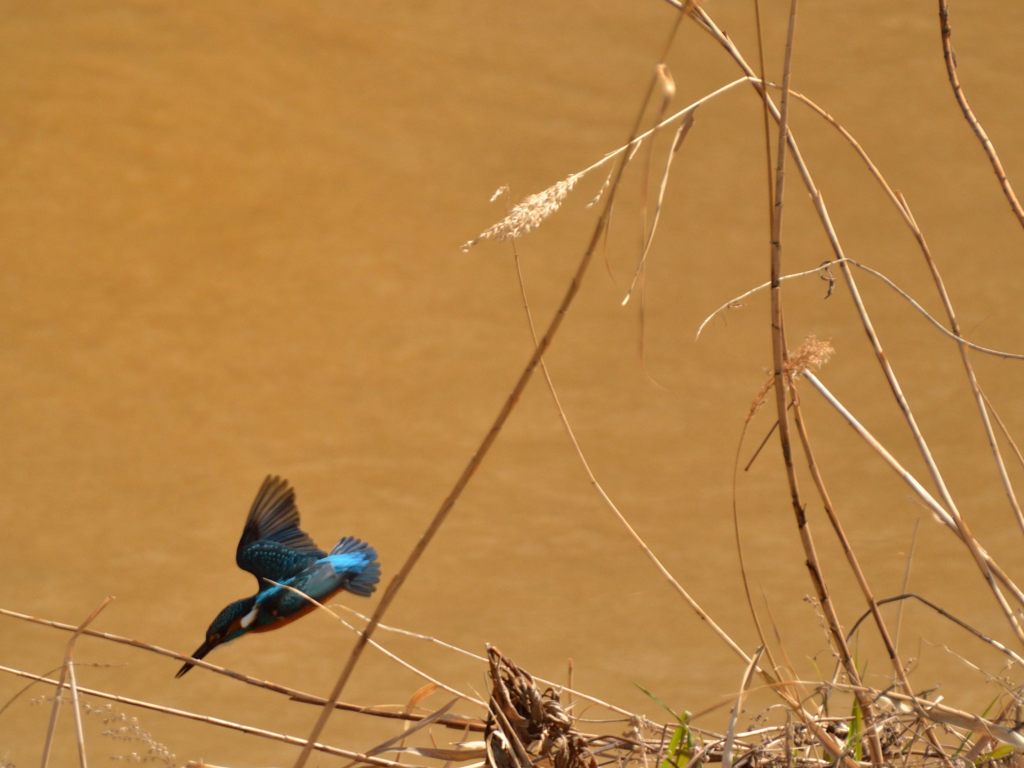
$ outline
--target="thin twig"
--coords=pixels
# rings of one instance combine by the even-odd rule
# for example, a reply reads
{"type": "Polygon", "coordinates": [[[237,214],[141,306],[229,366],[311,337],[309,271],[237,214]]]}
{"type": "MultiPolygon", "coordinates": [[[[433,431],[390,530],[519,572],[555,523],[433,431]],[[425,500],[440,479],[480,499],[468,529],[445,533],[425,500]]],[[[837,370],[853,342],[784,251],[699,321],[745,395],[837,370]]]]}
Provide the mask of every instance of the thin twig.
{"type": "MultiPolygon", "coordinates": [[[[327,701],[322,697],[269,681],[245,675],[241,673],[161,647],[126,637],[108,633],[85,629],[81,634],[132,647],[182,661],[193,661],[197,667],[202,667],[209,671],[229,677],[243,683],[287,696],[291,699],[302,702],[323,705],[327,701]]],[[[335,705],[337,709],[376,717],[400,719],[414,721],[419,720],[421,716],[413,714],[405,714],[381,707],[361,705],[338,701],[335,705]]],[[[0,608],[1,615],[65,631],[76,632],[76,626],[0,608]]],[[[468,720],[459,717],[453,717],[451,721],[444,723],[450,727],[463,728],[468,720]]],[[[474,718],[468,722],[478,722],[474,718]]],[[[600,704],[604,703],[596,700],[600,704]]]]}
{"type": "Polygon", "coordinates": [[[952,46],[949,18],[948,0],[938,0],[941,39],[947,74],[955,97],[968,123],[980,142],[991,164],[997,178],[1010,206],[1020,223],[1024,227],[1024,211],[1007,177],[994,146],[969,104],[959,80],[955,53],[952,46]]]}
{"type": "MultiPolygon", "coordinates": [[[[386,656],[429,683],[459,698],[464,699],[481,707],[486,707],[485,702],[448,685],[403,659],[375,640],[369,639],[369,644],[386,656]]],[[[330,608],[304,592],[288,584],[282,583],[267,579],[269,583],[293,593],[329,615],[359,637],[363,631],[356,628],[330,608]]]]}
{"type": "Polygon", "coordinates": [[[76,730],[76,739],[78,744],[80,764],[83,768],[87,768],[87,763],[78,697],[78,688],[74,677],[73,664],[74,648],[78,639],[86,628],[115,597],[108,595],[73,632],[66,645],[65,655],[47,729],[41,761],[42,768],[47,768],[51,751],[64,688],[68,687],[71,694],[76,730]],[[66,683],[69,677],[71,682],[66,683]]]}
{"type": "MultiPolygon", "coordinates": [[[[181,718],[200,722],[294,745],[306,745],[306,741],[301,738],[215,717],[119,695],[96,689],[80,687],[80,693],[90,696],[181,718]]],[[[312,744],[314,750],[386,768],[417,768],[407,764],[368,755],[323,744],[312,744]]],[[[67,683],[61,684],[60,681],[15,668],[0,665],[0,671],[60,688],[68,687],[67,683]]]]}
{"type": "Polygon", "coordinates": [[[721,764],[722,768],[732,768],[732,750],[735,738],[736,724],[739,715],[742,710],[743,700],[755,669],[765,647],[761,646],[755,652],[745,670],[734,706],[730,714],[725,741],[722,748],[721,764]]]}
{"type": "MultiPolygon", "coordinates": [[[[830,260],[814,268],[781,276],[778,281],[782,282],[814,275],[828,274],[832,267],[840,263],[845,263],[855,267],[878,279],[905,300],[944,336],[979,352],[1004,359],[1024,360],[1024,353],[1016,353],[984,346],[966,339],[950,331],[932,315],[910,294],[881,272],[861,262],[847,257],[842,259],[830,260]]],[[[765,282],[729,300],[718,307],[700,323],[696,335],[698,339],[711,321],[721,313],[742,305],[745,300],[771,287],[771,282],[765,282]]]]}
{"type": "MultiPolygon", "coordinates": [[[[745,652],[678,581],[635,529],[598,480],[580,445],[559,397],[546,363],[542,359],[541,370],[563,427],[577,457],[590,483],[601,499],[659,572],[696,613],[729,648],[747,664],[751,658],[745,652]]],[[[537,344],[537,337],[518,253],[514,251],[514,256],[517,278],[532,339],[537,344]]]]}

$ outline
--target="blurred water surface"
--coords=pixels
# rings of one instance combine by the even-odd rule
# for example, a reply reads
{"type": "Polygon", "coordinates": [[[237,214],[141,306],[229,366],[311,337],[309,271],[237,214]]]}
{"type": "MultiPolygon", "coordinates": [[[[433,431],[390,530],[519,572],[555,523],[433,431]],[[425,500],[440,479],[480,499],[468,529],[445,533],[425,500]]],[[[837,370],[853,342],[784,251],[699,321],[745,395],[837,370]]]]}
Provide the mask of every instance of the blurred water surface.
{"type": "MultiPolygon", "coordinates": [[[[109,593],[117,596],[94,626],[188,653],[222,604],[252,591],[251,578],[234,567],[234,548],[250,501],[265,473],[283,474],[295,484],[306,530],[325,548],[345,533],[374,542],[390,579],[483,435],[532,349],[508,244],[458,247],[504,214],[508,201],[487,202],[502,183],[516,200],[588,165],[624,140],[673,17],[667,3],[601,0],[573,3],[82,3],[0,3],[0,366],[2,607],[77,624],[109,593]]],[[[716,307],[769,276],[761,113],[753,91],[742,86],[703,108],[675,161],[641,302],[620,308],[653,207],[669,138],[640,154],[623,184],[609,237],[548,357],[552,376],[596,475],[670,569],[743,647],[757,646],[741,586],[732,521],[732,467],[744,421],[771,365],[766,296],[754,297],[693,340],[697,324],[716,307]]],[[[678,709],[702,710],[734,692],[744,667],[658,576],[591,489],[538,377],[386,619],[478,652],[490,641],[534,673],[563,681],[571,656],[578,687],[635,711],[662,716],[636,683],[678,709]]],[[[799,19],[793,86],[817,100],[854,133],[913,208],[939,262],[966,335],[990,346],[1024,351],[1019,305],[1021,233],[947,85],[933,3],[805,4],[799,19]]],[[[807,391],[804,402],[824,475],[877,595],[901,592],[914,525],[920,523],[910,587],[1000,638],[1008,633],[967,554],[830,410],[807,391]]],[[[992,467],[955,347],[876,280],[860,280],[892,361],[965,517],[1006,569],[1022,576],[1018,530],[992,467]]],[[[772,617],[799,674],[819,680],[833,664],[813,606],[774,438],[736,487],[744,550],[758,610],[772,617]]],[[[912,237],[838,133],[794,105],[792,122],[849,254],[883,271],[938,315],[942,311],[912,237]]],[[[84,638],[77,648],[80,684],[304,736],[316,712],[199,670],[175,681],[176,662],[84,638]]],[[[831,341],[837,354],[821,376],[911,470],[927,478],[869,352],[846,291],[808,278],[787,286],[787,330],[794,345],[810,332],[831,341]]],[[[1014,179],[1023,179],[1021,51],[1012,30],[1024,25],[1024,6],[988,0],[954,7],[954,36],[968,93],[1014,179]]],[[[248,637],[214,652],[209,660],[319,694],[328,691],[353,640],[347,631],[318,613],[277,633],[248,637]]],[[[999,689],[955,654],[997,673],[1001,661],[918,607],[905,614],[900,646],[921,689],[940,684],[953,705],[982,708],[999,689]]],[[[589,237],[604,171],[594,171],[568,198],[561,213],[518,245],[536,319],[546,323],[589,237]]],[[[294,748],[122,706],[179,758],[242,766],[291,763],[294,748]]],[[[677,109],[738,76],[738,69],[696,25],[684,24],[670,59],[677,109]]],[[[66,634],[0,617],[0,664],[41,673],[60,665],[66,634]]],[[[786,271],[804,270],[832,256],[796,174],[790,175],[784,240],[786,271]]],[[[48,714],[37,685],[0,716],[0,764],[37,761],[48,714]]],[[[423,681],[379,655],[368,652],[345,698],[362,703],[404,703],[423,681]]],[[[434,647],[383,635],[399,652],[455,688],[486,691],[485,666],[434,647]]],[[[974,355],[980,379],[1011,430],[1024,428],[1021,364],[974,355]]],[[[804,476],[809,513],[843,621],[849,627],[863,607],[804,476]]],[[[372,746],[392,728],[339,714],[324,738],[355,750],[372,746]]],[[[757,48],[747,4],[706,3],[752,62],[757,48]]],[[[787,6],[764,3],[769,71],[779,77],[787,6]]],[[[95,715],[87,733],[93,760],[142,748],[105,737],[95,715]]],[[[856,646],[870,682],[883,685],[889,671],[873,640],[856,646]]],[[[754,417],[739,459],[745,463],[774,420],[769,406],[754,417]]],[[[57,746],[60,765],[76,760],[66,711],[57,746]]],[[[8,701],[26,681],[0,676],[0,701],[8,701]]]]}

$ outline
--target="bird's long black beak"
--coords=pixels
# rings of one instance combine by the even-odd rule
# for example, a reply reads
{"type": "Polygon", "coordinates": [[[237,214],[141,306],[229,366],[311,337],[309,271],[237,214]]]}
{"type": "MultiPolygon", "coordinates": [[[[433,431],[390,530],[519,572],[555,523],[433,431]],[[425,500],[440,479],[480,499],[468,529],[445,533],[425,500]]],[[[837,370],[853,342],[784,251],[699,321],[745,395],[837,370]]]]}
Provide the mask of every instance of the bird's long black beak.
{"type": "MultiPolygon", "coordinates": [[[[206,641],[193,652],[192,657],[195,659],[201,659],[210,652],[217,644],[206,641]]],[[[192,662],[186,662],[179,670],[174,677],[179,678],[186,674],[194,665],[192,662]]]]}

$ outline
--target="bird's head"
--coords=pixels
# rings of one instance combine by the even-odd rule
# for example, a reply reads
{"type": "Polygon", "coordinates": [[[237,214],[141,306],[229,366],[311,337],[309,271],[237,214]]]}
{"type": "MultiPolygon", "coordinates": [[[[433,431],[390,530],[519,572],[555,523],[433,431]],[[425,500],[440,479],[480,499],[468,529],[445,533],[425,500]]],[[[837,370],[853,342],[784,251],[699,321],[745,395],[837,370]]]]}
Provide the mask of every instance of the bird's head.
{"type": "MultiPolygon", "coordinates": [[[[224,608],[211,623],[206,633],[206,639],[191,655],[196,659],[201,659],[215,647],[233,640],[247,631],[248,625],[243,626],[242,620],[252,609],[256,600],[256,596],[251,596],[231,603],[224,608]]],[[[176,677],[181,677],[194,666],[191,662],[186,662],[177,672],[176,677]]]]}

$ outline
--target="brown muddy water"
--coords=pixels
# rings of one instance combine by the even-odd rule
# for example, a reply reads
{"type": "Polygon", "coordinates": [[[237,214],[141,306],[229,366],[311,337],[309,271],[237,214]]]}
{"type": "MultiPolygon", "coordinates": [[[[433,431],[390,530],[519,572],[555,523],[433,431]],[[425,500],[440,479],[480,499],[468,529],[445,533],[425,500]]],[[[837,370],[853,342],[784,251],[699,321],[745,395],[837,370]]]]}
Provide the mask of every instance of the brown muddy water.
{"type": "MultiPolygon", "coordinates": [[[[3,607],[77,625],[109,594],[115,596],[93,627],[190,653],[221,606],[253,589],[232,558],[245,513],[263,475],[281,473],[295,484],[306,530],[324,547],[346,533],[372,541],[390,579],[485,433],[532,349],[508,243],[459,246],[501,217],[508,203],[488,199],[504,183],[517,200],[587,166],[624,141],[674,15],[666,3],[600,0],[572,3],[0,3],[0,390],[3,607]]],[[[694,338],[698,323],[717,306],[769,277],[762,123],[755,92],[745,85],[704,106],[675,161],[646,275],[643,324],[637,302],[621,307],[654,206],[669,135],[639,154],[620,191],[611,230],[549,355],[550,372],[596,476],[673,573],[746,650],[758,645],[740,581],[732,518],[732,466],[743,424],[771,363],[767,296],[754,296],[694,338]]],[[[700,711],[736,691],[744,666],[664,582],[590,486],[538,377],[385,620],[477,652],[492,642],[532,672],[562,681],[572,657],[577,687],[637,712],[663,716],[638,683],[675,708],[700,711]]],[[[942,270],[966,336],[991,347],[1024,351],[1022,232],[949,91],[934,2],[806,3],[799,13],[793,84],[843,121],[910,204],[942,270]]],[[[909,587],[1005,641],[1011,638],[968,554],[818,397],[800,390],[828,488],[877,595],[901,592],[914,530],[919,525],[909,587]]],[[[866,303],[949,486],[978,537],[1011,574],[1022,578],[1021,534],[998,483],[955,347],[878,280],[859,276],[866,303]]],[[[819,681],[833,663],[819,627],[774,437],[736,487],[744,550],[757,609],[772,620],[799,675],[819,681]]],[[[792,123],[849,255],[883,271],[935,314],[942,311],[913,238],[839,134],[797,105],[792,123]]],[[[79,684],[293,734],[306,735],[317,712],[199,669],[175,681],[176,661],[85,638],[76,648],[79,684]]],[[[923,482],[927,477],[867,346],[844,286],[826,301],[825,283],[813,277],[785,285],[787,331],[793,345],[812,332],[836,348],[822,379],[923,482]]],[[[1024,185],[1021,4],[993,1],[954,4],[953,26],[963,83],[1011,178],[1024,185]]],[[[312,692],[327,693],[354,638],[322,613],[277,632],[244,638],[212,653],[210,661],[312,692]]],[[[905,612],[899,641],[920,690],[940,686],[949,704],[981,710],[997,693],[1002,660],[918,606],[905,612]]],[[[548,320],[592,232],[603,169],[585,176],[557,216],[518,244],[537,322],[548,320]]],[[[234,766],[290,765],[295,748],[117,704],[178,757],[234,766]]],[[[694,24],[684,24],[669,60],[679,108],[739,76],[735,64],[694,24]]],[[[50,708],[36,685],[0,713],[0,765],[37,762],[50,708]]],[[[62,661],[67,634],[0,616],[0,665],[51,675],[62,661]]],[[[784,237],[784,270],[805,270],[832,256],[796,174],[790,175],[784,237]]],[[[385,634],[389,647],[451,686],[475,695],[486,690],[485,666],[437,647],[385,634]]],[[[423,679],[369,651],[344,698],[365,704],[404,704],[423,679]]],[[[1024,431],[1024,365],[975,353],[978,376],[1010,431],[1024,431]]],[[[809,517],[845,626],[864,606],[801,469],[809,517]]],[[[357,751],[373,746],[394,728],[339,714],[323,738],[357,751]]],[[[751,61],[757,58],[750,3],[706,3],[751,61]]],[[[788,4],[764,2],[769,71],[779,77],[788,4]]],[[[85,733],[94,764],[146,747],[106,737],[98,715],[89,716],[85,733]]],[[[868,633],[855,651],[870,683],[884,686],[890,670],[868,633]]],[[[757,412],[740,455],[744,464],[774,421],[771,406],[757,412]]],[[[53,765],[76,761],[69,714],[63,712],[53,765]]],[[[27,682],[0,674],[0,703],[27,682]]],[[[721,726],[725,709],[700,721],[721,726]]],[[[343,600],[367,611],[376,601],[343,600]]]]}

